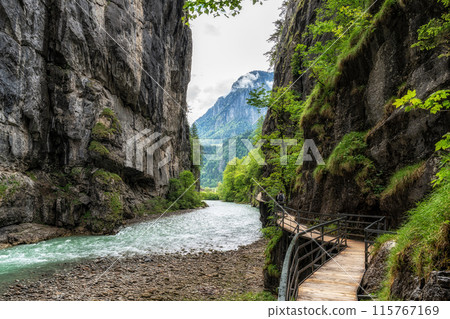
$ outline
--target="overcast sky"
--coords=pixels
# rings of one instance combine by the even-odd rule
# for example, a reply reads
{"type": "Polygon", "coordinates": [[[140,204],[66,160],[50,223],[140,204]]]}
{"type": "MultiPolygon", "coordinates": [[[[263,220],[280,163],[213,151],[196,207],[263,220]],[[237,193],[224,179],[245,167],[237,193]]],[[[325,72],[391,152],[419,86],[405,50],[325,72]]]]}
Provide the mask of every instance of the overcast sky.
{"type": "Polygon", "coordinates": [[[191,124],[211,107],[219,97],[227,94],[230,90],[233,83],[242,75],[254,70],[261,70],[266,71],[270,68],[267,59],[263,54],[271,48],[273,44],[266,41],[274,31],[274,23],[279,17],[279,10],[282,0],[268,0],[262,5],[251,5],[251,0],[246,0],[242,11],[238,16],[229,18],[223,17],[202,16],[191,22],[191,26],[193,34],[193,59],[191,80],[188,90],[188,103],[190,110],[188,117],[191,124]]]}

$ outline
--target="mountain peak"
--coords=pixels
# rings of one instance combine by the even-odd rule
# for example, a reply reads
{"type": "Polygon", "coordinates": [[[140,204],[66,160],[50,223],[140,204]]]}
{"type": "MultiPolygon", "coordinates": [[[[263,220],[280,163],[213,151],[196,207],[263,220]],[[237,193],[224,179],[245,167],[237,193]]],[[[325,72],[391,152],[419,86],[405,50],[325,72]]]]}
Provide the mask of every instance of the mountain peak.
{"type": "Polygon", "coordinates": [[[200,138],[228,138],[238,135],[255,128],[257,119],[264,115],[266,110],[260,110],[252,106],[247,104],[247,100],[250,96],[250,92],[256,88],[263,87],[268,90],[272,90],[273,78],[273,73],[264,71],[252,71],[240,77],[234,82],[230,93],[223,97],[219,97],[215,104],[201,117],[195,121],[200,138]]]}

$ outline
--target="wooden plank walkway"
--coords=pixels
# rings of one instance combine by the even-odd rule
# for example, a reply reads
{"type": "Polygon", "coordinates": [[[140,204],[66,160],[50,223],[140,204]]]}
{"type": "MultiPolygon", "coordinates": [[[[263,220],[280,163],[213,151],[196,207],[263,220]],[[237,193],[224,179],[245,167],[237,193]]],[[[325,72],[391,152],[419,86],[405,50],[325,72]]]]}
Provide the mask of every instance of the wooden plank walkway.
{"type": "Polygon", "coordinates": [[[297,300],[302,301],[353,301],[357,300],[357,290],[361,279],[364,273],[364,243],[353,240],[347,240],[348,247],[339,254],[329,261],[315,272],[304,282],[299,287],[297,300]]]}
{"type": "MultiPolygon", "coordinates": [[[[331,259],[314,273],[299,286],[297,301],[357,301],[357,290],[365,269],[365,251],[364,242],[347,239],[347,248],[331,259]]],[[[284,222],[279,218],[276,223],[285,230],[292,233],[296,233],[307,229],[305,225],[299,224],[295,221],[295,217],[289,214],[284,213],[284,222]]],[[[306,233],[305,237],[309,238],[320,239],[320,231],[314,231],[306,233]]],[[[324,236],[324,241],[330,241],[333,237],[324,236]]],[[[278,212],[277,215],[282,218],[283,212],[278,212]]]]}
{"type": "MultiPolygon", "coordinates": [[[[299,231],[303,231],[308,229],[307,225],[299,224],[295,221],[295,217],[289,214],[285,213],[284,212],[285,217],[283,222],[281,218],[277,219],[277,223],[280,227],[289,232],[295,234],[299,231]]],[[[306,238],[321,239],[321,236],[320,231],[316,230],[313,231],[308,233],[303,236],[306,238]]],[[[334,239],[333,237],[329,236],[324,236],[324,241],[330,241],[334,239]]],[[[276,214],[280,217],[282,217],[283,212],[279,212],[276,214]]]]}

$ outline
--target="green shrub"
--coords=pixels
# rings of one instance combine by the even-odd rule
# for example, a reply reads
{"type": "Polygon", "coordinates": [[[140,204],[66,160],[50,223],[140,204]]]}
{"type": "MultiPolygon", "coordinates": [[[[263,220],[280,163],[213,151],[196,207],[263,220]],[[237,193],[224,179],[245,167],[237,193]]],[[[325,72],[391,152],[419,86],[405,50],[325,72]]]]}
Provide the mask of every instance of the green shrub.
{"type": "Polygon", "coordinates": [[[4,177],[0,177],[0,200],[4,199],[8,200],[9,199],[18,191],[21,186],[20,182],[15,179],[15,177],[7,177],[9,178],[4,177]]]}
{"type": "Polygon", "coordinates": [[[219,194],[217,192],[207,191],[202,191],[201,193],[200,191],[201,199],[204,200],[220,200],[219,194]]]}
{"type": "Polygon", "coordinates": [[[263,237],[270,240],[269,241],[264,252],[265,256],[265,268],[270,276],[279,277],[280,273],[278,268],[276,264],[273,264],[273,251],[281,238],[282,238],[283,234],[282,230],[276,226],[270,226],[262,229],[263,237]]]}
{"type": "Polygon", "coordinates": [[[8,188],[8,186],[6,184],[0,183],[0,199],[2,199],[5,195],[8,188]]]}
{"type": "Polygon", "coordinates": [[[196,181],[192,172],[188,171],[184,171],[180,173],[179,178],[174,178],[170,179],[169,184],[169,188],[168,199],[172,204],[173,209],[188,209],[200,207],[202,204],[200,195],[195,189],[196,181]]]}

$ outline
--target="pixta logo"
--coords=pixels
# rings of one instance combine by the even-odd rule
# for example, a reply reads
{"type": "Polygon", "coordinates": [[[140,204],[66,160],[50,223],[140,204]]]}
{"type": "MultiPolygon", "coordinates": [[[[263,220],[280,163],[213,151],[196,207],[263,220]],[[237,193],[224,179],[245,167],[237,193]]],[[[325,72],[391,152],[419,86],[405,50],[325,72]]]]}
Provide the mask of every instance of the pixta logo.
{"type": "MultiPolygon", "coordinates": [[[[197,139],[193,141],[193,165],[201,165],[202,156],[205,161],[221,161],[224,157],[224,141],[221,139],[197,139]],[[202,147],[207,146],[215,149],[215,153],[211,154],[206,154],[202,151],[202,147]]],[[[267,140],[261,139],[256,144],[252,144],[251,140],[243,139],[238,140],[245,146],[248,151],[248,154],[261,166],[267,165],[260,153],[251,151],[253,150],[259,149],[267,142],[274,146],[279,146],[280,154],[280,165],[284,166],[288,165],[288,147],[297,145],[298,141],[294,139],[275,139],[267,140]]],[[[326,165],[316,145],[312,139],[304,139],[302,150],[296,159],[295,165],[301,165],[305,162],[316,161],[317,165],[326,165]]],[[[237,161],[232,161],[236,156],[236,149],[237,139],[230,139],[228,142],[228,159],[230,159],[229,165],[235,165],[237,161]]],[[[249,156],[242,164],[246,165],[250,163],[249,156]]]]}
{"type": "MultiPolygon", "coordinates": [[[[149,129],[145,129],[127,140],[125,147],[126,158],[125,163],[126,167],[131,167],[147,174],[153,176],[155,167],[154,163],[155,153],[172,139],[171,137],[165,136],[158,132],[153,132],[149,129]]],[[[172,146],[168,145],[164,151],[165,155],[157,164],[157,168],[160,169],[169,163],[172,157],[173,151],[172,146]]]]}

